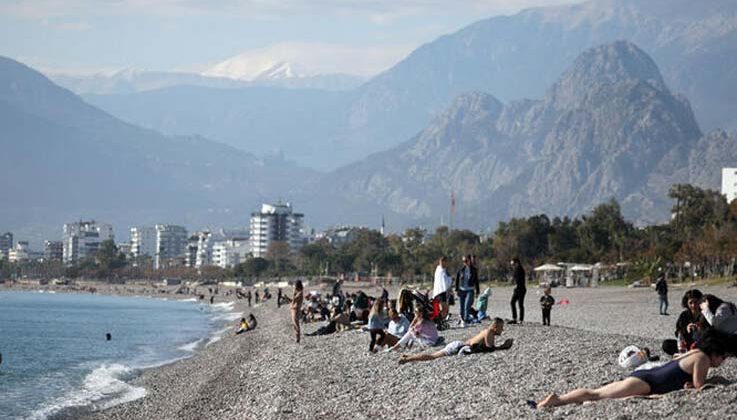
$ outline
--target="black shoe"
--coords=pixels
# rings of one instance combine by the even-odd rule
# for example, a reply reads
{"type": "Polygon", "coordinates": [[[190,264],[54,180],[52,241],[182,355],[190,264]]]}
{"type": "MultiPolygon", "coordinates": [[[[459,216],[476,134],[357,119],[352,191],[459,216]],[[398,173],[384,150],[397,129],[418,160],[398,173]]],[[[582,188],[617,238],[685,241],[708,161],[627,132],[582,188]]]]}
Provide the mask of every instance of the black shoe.
{"type": "Polygon", "coordinates": [[[515,320],[511,320],[513,321],[509,321],[508,324],[517,324],[517,321],[515,320]]]}

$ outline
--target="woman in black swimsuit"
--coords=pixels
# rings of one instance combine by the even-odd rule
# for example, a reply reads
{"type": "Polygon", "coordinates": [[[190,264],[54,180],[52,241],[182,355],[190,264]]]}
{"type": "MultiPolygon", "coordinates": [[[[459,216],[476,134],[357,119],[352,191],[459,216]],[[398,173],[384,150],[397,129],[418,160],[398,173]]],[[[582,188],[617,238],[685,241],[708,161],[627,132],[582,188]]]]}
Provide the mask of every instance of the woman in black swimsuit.
{"type": "Polygon", "coordinates": [[[560,396],[553,393],[537,403],[530,401],[530,405],[538,408],[551,407],[596,400],[665,393],[680,389],[694,388],[700,389],[704,384],[709,368],[721,366],[727,353],[734,352],[727,335],[718,331],[710,330],[703,336],[696,349],[689,351],[678,358],[662,366],[653,369],[636,371],[625,379],[606,385],[594,390],[581,388],[560,396]]]}

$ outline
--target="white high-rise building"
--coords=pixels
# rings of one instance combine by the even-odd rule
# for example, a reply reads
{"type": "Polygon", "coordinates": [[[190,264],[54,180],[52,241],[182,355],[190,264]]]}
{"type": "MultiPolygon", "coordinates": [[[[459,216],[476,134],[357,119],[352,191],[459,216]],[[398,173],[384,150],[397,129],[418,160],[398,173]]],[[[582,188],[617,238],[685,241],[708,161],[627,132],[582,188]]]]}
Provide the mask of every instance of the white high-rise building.
{"type": "Polygon", "coordinates": [[[184,258],[187,247],[187,232],[184,227],[175,225],[156,225],[156,246],[154,262],[154,268],[159,269],[171,264],[177,265],[184,262],[176,261],[184,258]]]}
{"type": "Polygon", "coordinates": [[[728,203],[730,203],[737,198],[737,168],[722,168],[722,187],[721,191],[723,195],[725,195],[728,203]]]}
{"type": "Polygon", "coordinates": [[[156,253],[156,244],[157,232],[155,227],[149,227],[139,226],[130,228],[131,246],[131,256],[134,258],[138,258],[144,256],[154,257],[156,253]]]}
{"type": "Polygon", "coordinates": [[[304,243],[302,231],[302,221],[305,215],[298,213],[294,213],[289,203],[283,204],[262,204],[261,211],[252,213],[250,221],[250,249],[253,257],[265,257],[270,245],[274,242],[287,242],[290,252],[298,250],[304,243]]]}
{"type": "Polygon", "coordinates": [[[243,262],[247,259],[250,252],[249,239],[230,239],[228,240],[216,242],[213,246],[212,255],[212,264],[225,269],[232,268],[243,262]]]}
{"type": "Polygon", "coordinates": [[[94,256],[101,243],[106,240],[113,240],[113,230],[111,224],[97,223],[94,221],[82,221],[75,223],[65,224],[63,230],[63,263],[70,264],[88,256],[94,256]]]}

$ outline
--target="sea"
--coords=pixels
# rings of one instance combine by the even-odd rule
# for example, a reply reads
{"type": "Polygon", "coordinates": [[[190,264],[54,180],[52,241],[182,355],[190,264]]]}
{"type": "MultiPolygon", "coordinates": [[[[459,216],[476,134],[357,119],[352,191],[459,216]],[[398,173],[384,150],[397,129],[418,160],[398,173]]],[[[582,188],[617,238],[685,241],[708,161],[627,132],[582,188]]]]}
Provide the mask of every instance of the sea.
{"type": "Polygon", "coordinates": [[[225,325],[241,316],[232,312],[232,304],[222,303],[213,305],[203,304],[195,300],[170,300],[142,297],[125,297],[45,292],[0,292],[0,414],[0,419],[41,419],[67,417],[72,413],[105,408],[145,396],[147,390],[129,383],[144,369],[158,366],[191,356],[196,351],[218,340],[226,330],[225,325]]]}

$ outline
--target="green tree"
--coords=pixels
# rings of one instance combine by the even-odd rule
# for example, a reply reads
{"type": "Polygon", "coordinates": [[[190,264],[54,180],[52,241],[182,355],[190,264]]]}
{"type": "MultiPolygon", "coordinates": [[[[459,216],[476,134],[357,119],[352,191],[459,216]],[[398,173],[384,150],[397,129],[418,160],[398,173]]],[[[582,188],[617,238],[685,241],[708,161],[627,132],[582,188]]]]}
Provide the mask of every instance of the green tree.
{"type": "Polygon", "coordinates": [[[234,275],[237,277],[259,277],[269,269],[269,261],[266,259],[258,257],[250,258],[245,261],[237,266],[234,271],[234,275]]]}
{"type": "Polygon", "coordinates": [[[592,260],[600,260],[604,259],[615,260],[622,260],[626,239],[633,229],[632,224],[626,221],[621,213],[620,207],[617,201],[613,199],[608,202],[595,207],[590,215],[584,217],[578,228],[578,237],[582,250],[592,260]]]}

